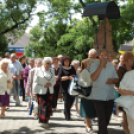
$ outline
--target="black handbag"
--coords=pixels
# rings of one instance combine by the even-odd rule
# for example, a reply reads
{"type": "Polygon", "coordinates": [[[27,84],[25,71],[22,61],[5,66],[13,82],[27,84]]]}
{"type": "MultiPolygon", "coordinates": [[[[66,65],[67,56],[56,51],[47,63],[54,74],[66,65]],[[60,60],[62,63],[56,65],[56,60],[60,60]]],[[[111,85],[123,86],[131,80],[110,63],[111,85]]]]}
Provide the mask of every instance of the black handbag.
{"type": "MultiPolygon", "coordinates": [[[[79,85],[78,84],[77,82],[76,85],[73,90],[86,97],[88,97],[91,93],[92,86],[91,88],[91,86],[89,87],[83,87],[79,85]]],[[[89,71],[88,68],[87,70],[89,71]]]]}
{"type": "Polygon", "coordinates": [[[77,84],[74,88],[73,90],[86,97],[88,97],[91,93],[91,88],[93,87],[89,86],[91,87],[82,87],[77,84]]]}

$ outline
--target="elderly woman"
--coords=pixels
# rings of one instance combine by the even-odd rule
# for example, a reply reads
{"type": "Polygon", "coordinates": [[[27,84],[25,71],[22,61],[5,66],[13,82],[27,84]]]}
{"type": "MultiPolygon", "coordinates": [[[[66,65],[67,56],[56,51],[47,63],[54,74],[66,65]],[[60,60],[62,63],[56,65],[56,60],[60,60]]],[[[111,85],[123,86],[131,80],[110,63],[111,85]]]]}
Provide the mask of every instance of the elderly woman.
{"type": "Polygon", "coordinates": [[[63,56],[62,61],[62,65],[60,67],[58,75],[58,80],[60,83],[60,89],[63,94],[64,102],[64,110],[65,120],[68,120],[69,122],[70,118],[70,108],[71,108],[74,101],[74,98],[70,96],[69,92],[68,94],[69,83],[70,85],[70,80],[71,80],[74,78],[71,76],[76,75],[76,72],[73,66],[69,65],[71,64],[70,57],[68,56],[63,56]]]}
{"type": "MultiPolygon", "coordinates": [[[[77,77],[79,76],[80,68],[79,67],[80,61],[78,60],[73,60],[71,64],[75,69],[77,77]]],[[[76,113],[77,117],[81,116],[79,115],[78,102],[78,96],[76,97],[75,98],[74,104],[76,109],[76,113]]]]}
{"type": "Polygon", "coordinates": [[[45,57],[43,61],[43,66],[41,68],[37,69],[34,75],[33,86],[33,97],[38,97],[38,103],[39,105],[38,110],[39,122],[42,123],[42,127],[46,127],[45,128],[49,127],[48,120],[49,122],[50,117],[52,114],[52,98],[54,91],[54,86],[56,82],[55,74],[53,69],[51,68],[50,67],[52,63],[52,58],[50,57],[45,57]]]}
{"type": "MultiPolygon", "coordinates": [[[[91,120],[96,117],[96,112],[94,104],[92,100],[88,100],[91,98],[87,98],[83,97],[85,98],[81,98],[80,109],[80,116],[81,116],[85,118],[86,125],[86,129],[87,133],[90,133],[91,131],[91,120]]],[[[95,62],[95,59],[90,59],[89,57],[88,62],[87,69],[84,69],[81,73],[79,79],[78,84],[83,87],[88,87],[92,85],[92,81],[90,77],[90,68],[91,64],[95,62]]]]}
{"type": "Polygon", "coordinates": [[[5,59],[3,59],[0,63],[0,105],[2,108],[1,109],[1,113],[0,117],[5,117],[5,112],[6,106],[9,106],[9,93],[8,95],[9,92],[7,91],[11,89],[7,89],[7,83],[11,83],[12,78],[11,74],[7,69],[9,62],[9,60],[5,59]]]}
{"type": "MultiPolygon", "coordinates": [[[[37,102],[37,97],[33,98],[32,95],[32,91],[33,87],[32,89],[33,81],[34,74],[36,70],[36,69],[40,68],[42,65],[42,59],[41,58],[37,58],[35,61],[35,68],[31,69],[29,72],[28,78],[27,81],[26,90],[25,88],[27,97],[29,96],[29,100],[36,100],[37,102]]],[[[34,113],[34,116],[37,120],[38,116],[38,115],[35,111],[34,113]]]]}
{"type": "MultiPolygon", "coordinates": [[[[24,69],[23,75],[24,85],[25,90],[26,89],[27,81],[29,73],[30,70],[34,68],[34,59],[32,58],[31,57],[28,61],[29,65],[24,69]]],[[[31,99],[26,100],[28,101],[28,104],[27,109],[29,109],[31,105],[31,99]]]]}
{"type": "MultiPolygon", "coordinates": [[[[120,98],[122,103],[127,100],[128,103],[129,101],[129,104],[133,104],[132,102],[134,98],[134,82],[133,84],[134,80],[134,70],[127,72],[124,76],[121,82],[120,83],[120,89],[115,88],[119,93],[122,97],[120,98]],[[123,97],[123,101],[122,99],[123,97]]],[[[134,119],[132,118],[133,114],[134,105],[131,105],[131,107],[127,106],[129,107],[127,112],[125,109],[126,113],[126,118],[127,118],[126,122],[127,120],[126,126],[127,124],[126,128],[130,129],[125,133],[128,134],[133,134],[134,132],[134,126],[133,128],[134,124],[134,119]],[[132,112],[132,117],[131,115],[132,112]]]]}
{"type": "Polygon", "coordinates": [[[52,67],[54,70],[56,78],[56,83],[54,87],[54,91],[55,91],[53,95],[52,106],[53,110],[58,110],[57,105],[58,96],[59,92],[59,86],[58,77],[59,67],[60,65],[58,63],[58,57],[53,57],[53,63],[52,67]]]}
{"type": "MultiPolygon", "coordinates": [[[[119,67],[119,70],[117,72],[119,79],[119,81],[117,85],[115,86],[119,87],[119,85],[126,72],[133,70],[133,68],[134,56],[132,52],[126,52],[123,57],[124,65],[119,67]]],[[[129,131],[127,126],[128,126],[125,112],[123,112],[123,120],[122,125],[126,133],[129,134],[129,131]]]]}

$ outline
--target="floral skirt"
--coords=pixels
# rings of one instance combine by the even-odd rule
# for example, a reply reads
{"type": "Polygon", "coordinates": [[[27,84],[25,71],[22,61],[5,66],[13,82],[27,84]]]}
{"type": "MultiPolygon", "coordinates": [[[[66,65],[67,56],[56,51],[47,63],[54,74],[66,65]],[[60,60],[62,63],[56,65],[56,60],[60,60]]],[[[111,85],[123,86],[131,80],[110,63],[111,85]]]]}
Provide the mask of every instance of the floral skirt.
{"type": "Polygon", "coordinates": [[[38,95],[38,103],[39,105],[38,110],[39,122],[42,123],[48,123],[48,119],[49,121],[51,114],[52,116],[52,94],[48,93],[44,95],[38,95]]]}

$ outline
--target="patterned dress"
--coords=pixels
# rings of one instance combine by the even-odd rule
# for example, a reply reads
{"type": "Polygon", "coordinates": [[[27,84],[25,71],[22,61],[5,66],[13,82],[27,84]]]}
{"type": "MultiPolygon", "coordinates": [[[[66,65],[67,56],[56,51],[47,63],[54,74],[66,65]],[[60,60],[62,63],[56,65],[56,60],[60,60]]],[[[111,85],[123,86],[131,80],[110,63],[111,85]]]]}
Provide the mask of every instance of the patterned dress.
{"type": "Polygon", "coordinates": [[[47,93],[48,94],[42,95],[38,95],[38,102],[39,106],[38,110],[40,111],[38,111],[39,117],[39,122],[42,123],[48,123],[48,119],[49,121],[51,114],[52,116],[52,97],[53,95],[49,93],[49,89],[47,93]]]}

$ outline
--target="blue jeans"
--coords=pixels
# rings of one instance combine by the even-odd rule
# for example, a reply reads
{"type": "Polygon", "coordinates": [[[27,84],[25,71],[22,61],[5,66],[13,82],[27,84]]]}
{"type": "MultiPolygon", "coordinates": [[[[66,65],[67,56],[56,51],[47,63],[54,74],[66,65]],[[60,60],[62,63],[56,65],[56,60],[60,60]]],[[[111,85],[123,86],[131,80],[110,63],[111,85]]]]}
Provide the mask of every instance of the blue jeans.
{"type": "Polygon", "coordinates": [[[14,95],[14,99],[18,105],[19,103],[20,105],[19,94],[20,82],[19,78],[18,80],[14,80],[13,78],[13,89],[12,90],[14,95]]]}

